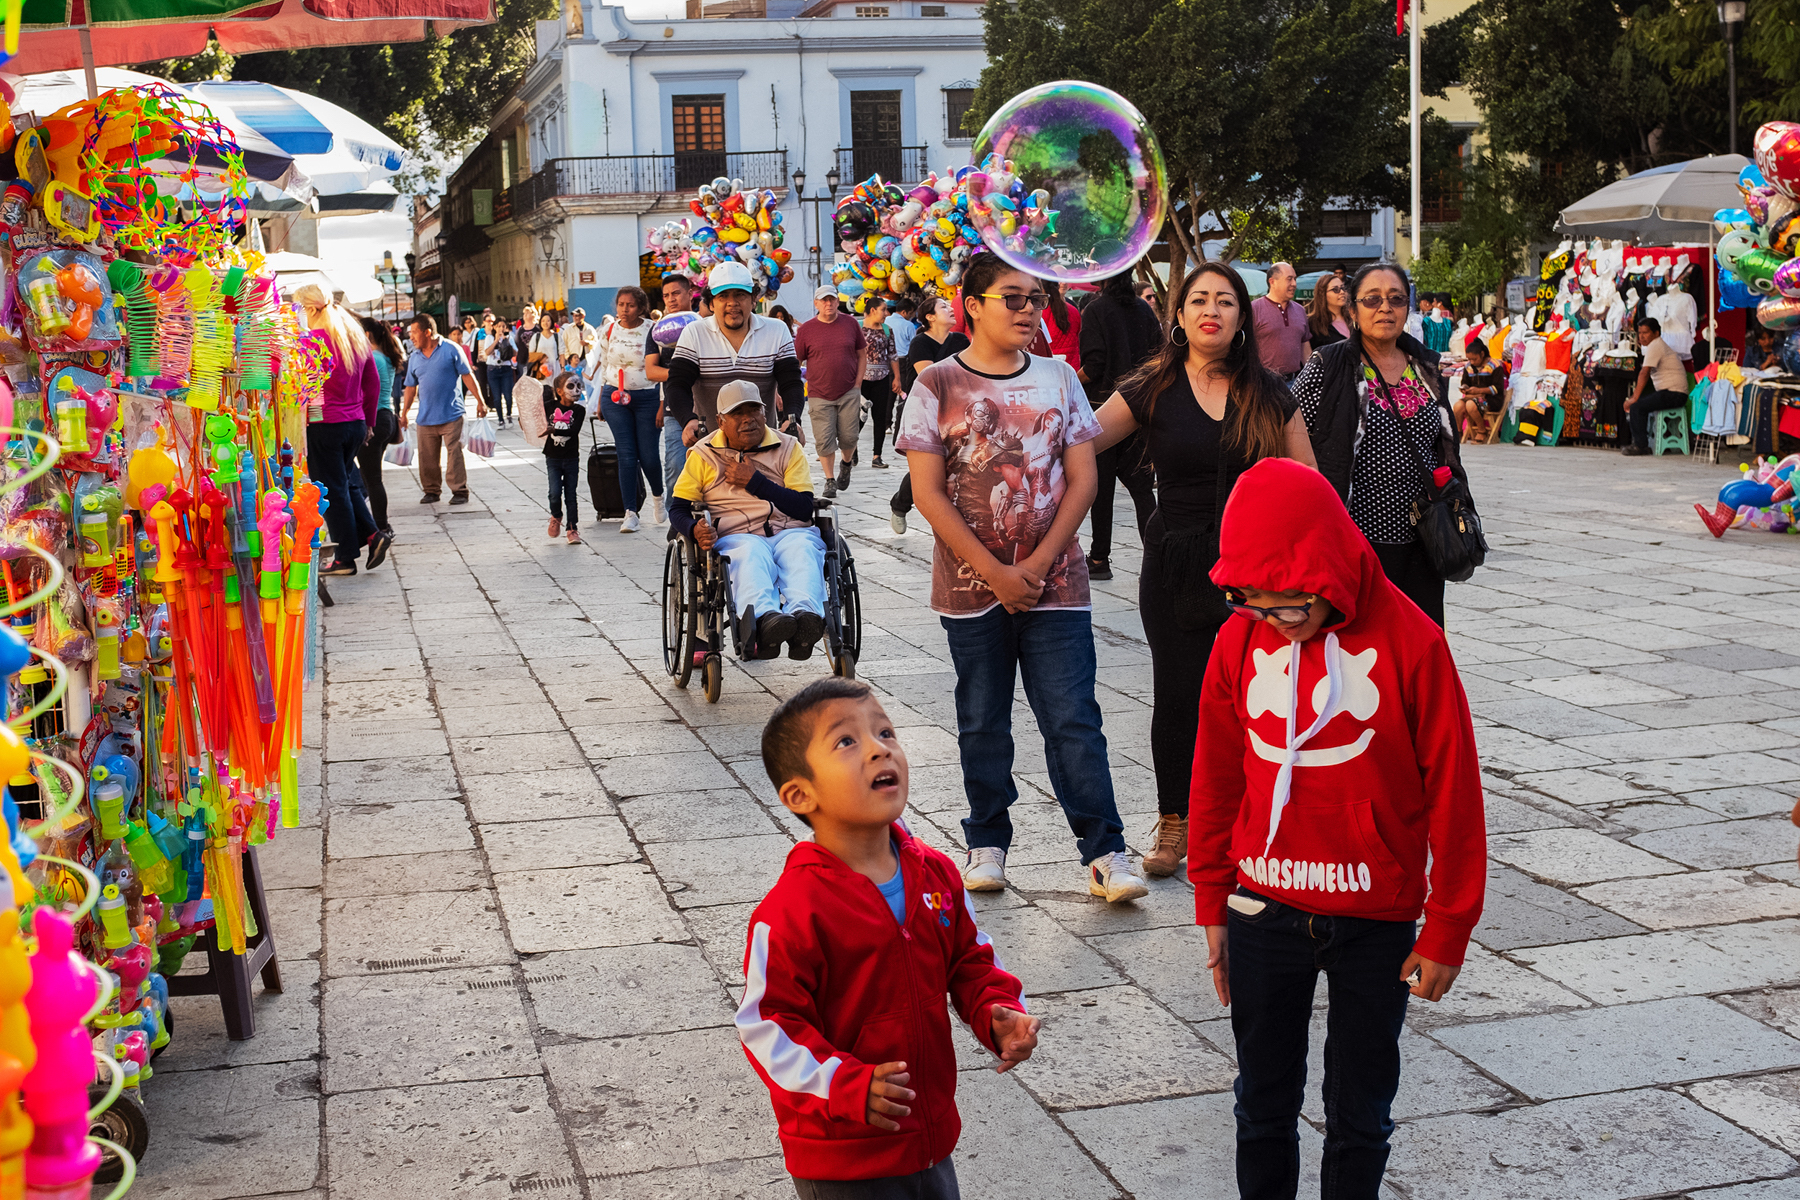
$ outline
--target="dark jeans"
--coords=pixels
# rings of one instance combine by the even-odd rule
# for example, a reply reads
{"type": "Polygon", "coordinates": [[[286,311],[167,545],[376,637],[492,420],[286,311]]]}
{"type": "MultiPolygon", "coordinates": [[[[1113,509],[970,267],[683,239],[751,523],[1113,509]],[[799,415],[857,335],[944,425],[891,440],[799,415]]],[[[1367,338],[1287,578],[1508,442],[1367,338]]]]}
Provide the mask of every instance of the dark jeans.
{"type": "Polygon", "coordinates": [[[896,397],[894,391],[892,378],[877,380],[864,380],[861,386],[862,395],[870,404],[874,435],[873,456],[880,458],[887,433],[891,425],[896,397]]]}
{"type": "Polygon", "coordinates": [[[357,458],[363,490],[370,506],[372,519],[378,529],[388,530],[387,493],[382,474],[384,453],[397,434],[397,417],[392,409],[382,408],[377,411],[374,436],[367,445],[358,450],[357,458]]]}
{"type": "Polygon", "coordinates": [[[327,526],[336,545],[337,562],[355,562],[369,538],[377,531],[364,492],[358,458],[368,427],[362,420],[337,422],[318,422],[307,425],[307,466],[309,474],[330,502],[324,513],[327,526]]]}
{"type": "Polygon", "coordinates": [[[1159,545],[1146,544],[1139,582],[1140,616],[1152,656],[1153,694],[1151,745],[1160,814],[1187,817],[1192,771],[1199,719],[1198,705],[1212,646],[1221,626],[1211,622],[1197,629],[1184,629],[1178,622],[1180,607],[1174,594],[1161,583],[1162,558],[1159,545]]]}
{"type": "Polygon", "coordinates": [[[656,422],[659,393],[655,388],[624,392],[608,385],[601,388],[600,410],[617,448],[619,477],[624,507],[630,511],[639,511],[646,496],[659,494],[663,491],[661,456],[659,438],[661,432],[656,422]],[[615,403],[611,398],[617,394],[629,397],[629,404],[615,403]],[[639,487],[640,470],[648,484],[648,490],[640,492],[639,487]]]}
{"type": "Polygon", "coordinates": [[[1298,1120],[1305,1091],[1308,1036],[1317,977],[1323,970],[1328,984],[1327,1035],[1324,1058],[1323,1100],[1327,1126],[1322,1169],[1322,1200],[1377,1200],[1393,1127],[1390,1111],[1400,1077],[1399,1039],[1409,994],[1398,973],[1417,936],[1414,923],[1314,915],[1271,900],[1257,916],[1228,912],[1230,1012],[1240,1069],[1236,1082],[1237,1176],[1240,1200],[1295,1200],[1299,1175],[1298,1120]]]}
{"type": "Polygon", "coordinates": [[[1643,449],[1649,449],[1649,438],[1648,433],[1650,414],[1654,412],[1685,407],[1689,398],[1687,394],[1671,390],[1657,390],[1646,393],[1629,409],[1627,415],[1634,444],[1643,449]]]}
{"type": "Polygon", "coordinates": [[[492,406],[492,397],[488,376],[488,368],[486,364],[478,362],[473,364],[473,370],[479,394],[492,406]]]}
{"type": "Polygon", "coordinates": [[[942,618],[957,676],[955,692],[961,765],[971,815],[962,822],[968,846],[1009,849],[1013,830],[1007,810],[1017,798],[1011,718],[1016,678],[1022,676],[1026,697],[1043,735],[1050,781],[1078,842],[1082,863],[1125,848],[1110,772],[1101,713],[1094,695],[1096,663],[1090,612],[1052,609],[1012,614],[997,605],[978,618],[942,618]]]}
{"type": "Polygon", "coordinates": [[[1403,544],[1371,543],[1389,580],[1441,628],[1445,625],[1444,604],[1444,580],[1434,567],[1421,544],[1416,541],[1403,544]]]}
{"type": "Polygon", "coordinates": [[[912,484],[908,473],[904,478],[890,501],[890,507],[893,512],[903,515],[909,514],[914,507],[912,484]]]}
{"type": "Polygon", "coordinates": [[[1153,487],[1154,472],[1143,462],[1141,437],[1134,435],[1096,456],[1099,489],[1091,510],[1092,520],[1089,556],[1096,560],[1109,560],[1112,546],[1115,480],[1124,483],[1133,501],[1137,525],[1141,539],[1156,502],[1153,487]]]}
{"type": "Polygon", "coordinates": [[[932,1167],[910,1175],[863,1180],[831,1181],[808,1180],[797,1178],[793,1180],[799,1200],[960,1200],[960,1192],[952,1161],[944,1159],[932,1167]]]}
{"type": "Polygon", "coordinates": [[[496,414],[503,419],[510,419],[513,411],[513,385],[517,378],[516,368],[511,364],[489,366],[487,369],[488,403],[496,410],[496,414]]]}
{"type": "Polygon", "coordinates": [[[577,505],[580,459],[578,455],[566,459],[546,457],[545,461],[548,479],[548,502],[552,519],[563,521],[565,504],[567,512],[566,523],[571,529],[578,524],[578,512],[577,505]]]}

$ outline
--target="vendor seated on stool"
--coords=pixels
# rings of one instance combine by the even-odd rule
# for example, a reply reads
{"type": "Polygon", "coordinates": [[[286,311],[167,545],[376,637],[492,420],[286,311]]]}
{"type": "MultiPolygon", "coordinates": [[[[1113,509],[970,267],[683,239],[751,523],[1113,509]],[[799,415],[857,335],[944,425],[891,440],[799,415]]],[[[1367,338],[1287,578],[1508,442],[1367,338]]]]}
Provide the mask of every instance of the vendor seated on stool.
{"type": "Polygon", "coordinates": [[[1467,350],[1467,367],[1462,378],[1461,398],[1455,407],[1456,425],[1461,434],[1461,440],[1468,440],[1472,430],[1484,429],[1483,419],[1496,420],[1504,410],[1507,390],[1507,371],[1504,364],[1493,362],[1486,344],[1478,337],[1469,339],[1467,350]]]}
{"type": "Polygon", "coordinates": [[[702,550],[716,549],[728,558],[731,588],[739,611],[734,618],[755,609],[757,647],[768,658],[786,641],[791,659],[808,660],[824,630],[824,543],[813,522],[813,488],[810,470],[797,439],[767,427],[763,401],[756,384],[736,379],[721,386],[717,403],[719,429],[694,445],[674,489],[668,515],[675,534],[691,533],[702,550]]]}
{"type": "Polygon", "coordinates": [[[1688,400],[1688,376],[1684,362],[1661,337],[1661,328],[1658,319],[1646,317],[1636,326],[1643,362],[1632,396],[1624,403],[1632,435],[1632,444],[1623,448],[1622,453],[1628,457],[1652,454],[1648,438],[1648,428],[1652,412],[1686,407],[1688,400]]]}

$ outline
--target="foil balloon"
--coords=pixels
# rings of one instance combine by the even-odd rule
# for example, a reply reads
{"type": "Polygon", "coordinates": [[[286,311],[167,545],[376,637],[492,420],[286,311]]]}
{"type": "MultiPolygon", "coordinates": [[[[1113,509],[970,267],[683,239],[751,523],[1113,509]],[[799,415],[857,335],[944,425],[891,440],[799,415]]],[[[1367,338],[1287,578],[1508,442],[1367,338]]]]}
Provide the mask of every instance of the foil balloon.
{"type": "Polygon", "coordinates": [[[678,342],[681,334],[687,325],[700,318],[698,313],[688,311],[671,313],[659,319],[651,329],[651,337],[659,346],[673,346],[678,342]]]}
{"type": "Polygon", "coordinates": [[[1746,197],[1754,190],[1766,188],[1768,185],[1759,168],[1753,163],[1743,168],[1738,178],[1738,188],[1746,197]]]}
{"type": "Polygon", "coordinates": [[[1010,202],[981,233],[983,243],[1011,265],[1037,276],[1067,282],[1093,282],[1118,274],[1142,258],[1160,231],[1167,211],[1166,169],[1158,143],[1139,111],[1119,94],[1090,83],[1060,80],[1029,89],[1002,105],[987,122],[972,147],[972,162],[983,164],[991,157],[1004,164],[999,178],[988,182],[1010,202]]]}
{"type": "Polygon", "coordinates": [[[1800,257],[1783,263],[1776,271],[1772,280],[1778,294],[1788,297],[1800,298],[1800,257]]]}
{"type": "Polygon", "coordinates": [[[1768,184],[1782,194],[1792,199],[1800,200],[1800,123],[1785,121],[1772,121],[1764,124],[1757,131],[1753,140],[1755,164],[1768,184]]]}
{"type": "Polygon", "coordinates": [[[1743,309],[1756,307],[1762,297],[1752,290],[1734,273],[1727,269],[1721,268],[1719,272],[1719,305],[1721,309],[1743,309]]]}
{"type": "Polygon", "coordinates": [[[1714,213],[1713,220],[1716,232],[1722,236],[1738,230],[1750,231],[1755,224],[1748,210],[1741,208],[1723,208],[1714,213]]]}
{"type": "Polygon", "coordinates": [[[1781,360],[1785,371],[1791,375],[1800,375],[1800,331],[1796,331],[1788,336],[1781,348],[1781,360]]]}
{"type": "Polygon", "coordinates": [[[1716,249],[1717,257],[1727,270],[1736,272],[1740,259],[1758,248],[1754,235],[1751,231],[1738,229],[1724,235],[1720,240],[1716,249]]]}
{"type": "Polygon", "coordinates": [[[1756,316],[1762,327],[1774,330],[1787,330],[1800,329],[1800,299],[1781,296],[1768,296],[1757,305],[1756,316]]]}
{"type": "Polygon", "coordinates": [[[1775,293],[1774,273],[1788,259],[1767,249],[1758,248],[1741,257],[1737,264],[1736,273],[1753,292],[1766,296],[1775,293]]]}

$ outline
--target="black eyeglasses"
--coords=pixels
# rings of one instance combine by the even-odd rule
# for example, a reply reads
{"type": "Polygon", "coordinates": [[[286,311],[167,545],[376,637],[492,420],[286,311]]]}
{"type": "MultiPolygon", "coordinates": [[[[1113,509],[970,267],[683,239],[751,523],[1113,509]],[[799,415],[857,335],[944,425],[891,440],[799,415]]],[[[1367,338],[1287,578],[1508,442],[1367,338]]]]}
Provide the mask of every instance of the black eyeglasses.
{"type": "Polygon", "coordinates": [[[1407,296],[1400,294],[1392,294],[1385,296],[1370,295],[1358,297],[1356,302],[1364,309],[1372,312],[1384,306],[1392,309],[1403,310],[1407,307],[1407,296]]]}
{"type": "Polygon", "coordinates": [[[1233,614],[1252,620],[1270,619],[1282,625],[1300,625],[1309,619],[1311,609],[1318,599],[1315,595],[1299,605],[1256,606],[1246,603],[1246,596],[1241,590],[1228,588],[1224,592],[1227,607],[1233,614]]]}
{"type": "Polygon", "coordinates": [[[1009,311],[1018,312],[1024,311],[1028,306],[1040,310],[1047,308],[1049,301],[1049,294],[1042,292],[1012,293],[1007,294],[981,293],[979,297],[1001,300],[1009,311]]]}

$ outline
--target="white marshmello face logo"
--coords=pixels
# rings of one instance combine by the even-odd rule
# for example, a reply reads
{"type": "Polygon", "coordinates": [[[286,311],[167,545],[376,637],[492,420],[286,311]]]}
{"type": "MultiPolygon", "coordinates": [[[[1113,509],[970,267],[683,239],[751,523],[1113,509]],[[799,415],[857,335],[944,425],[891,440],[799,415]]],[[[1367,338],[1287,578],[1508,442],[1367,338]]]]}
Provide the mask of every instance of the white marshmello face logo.
{"type": "MultiPolygon", "coordinates": [[[[1321,731],[1336,716],[1345,712],[1358,721],[1368,721],[1380,707],[1380,691],[1370,677],[1379,653],[1373,646],[1355,655],[1328,645],[1328,662],[1334,654],[1329,677],[1322,674],[1309,696],[1314,729],[1321,731]],[[1338,685],[1335,701],[1331,694],[1333,681],[1338,685]]],[[[1296,647],[1292,643],[1270,652],[1252,649],[1254,675],[1246,690],[1247,713],[1252,719],[1269,713],[1285,721],[1298,716],[1290,711],[1296,688],[1289,675],[1296,647]]],[[[1289,763],[1297,767],[1338,765],[1362,755],[1374,737],[1373,729],[1366,729],[1352,742],[1336,746],[1290,750],[1269,745],[1253,730],[1249,736],[1257,756],[1274,763],[1289,763]]]]}

